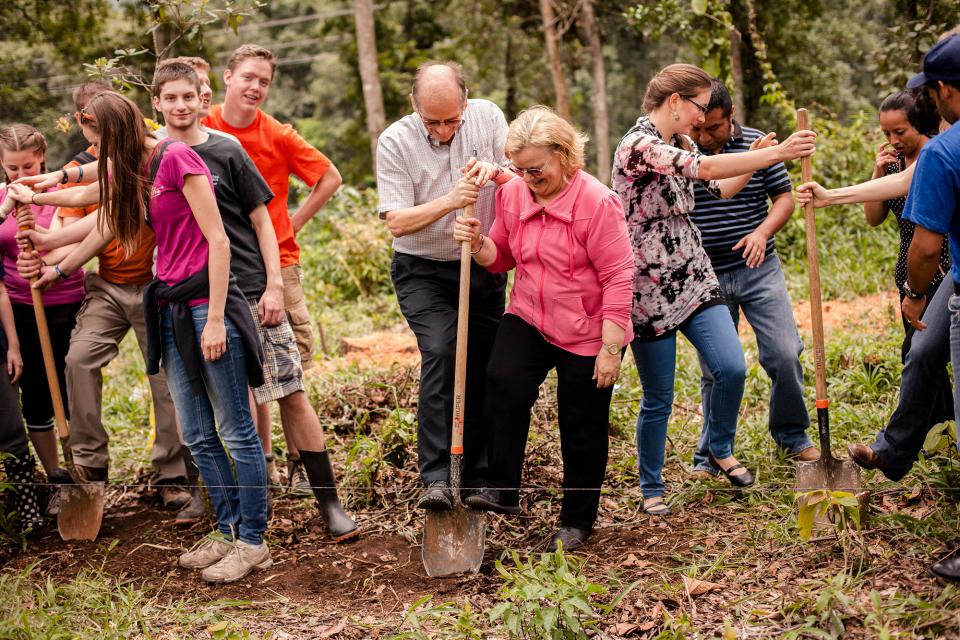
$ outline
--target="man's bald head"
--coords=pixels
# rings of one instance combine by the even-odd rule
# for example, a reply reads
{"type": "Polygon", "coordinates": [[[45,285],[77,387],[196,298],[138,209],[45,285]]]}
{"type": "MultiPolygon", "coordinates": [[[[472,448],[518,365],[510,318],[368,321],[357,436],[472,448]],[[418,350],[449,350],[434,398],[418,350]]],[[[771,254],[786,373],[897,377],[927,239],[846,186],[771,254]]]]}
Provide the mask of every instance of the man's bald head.
{"type": "Polygon", "coordinates": [[[426,101],[434,103],[439,102],[461,104],[467,100],[467,90],[462,67],[457,63],[449,61],[441,62],[428,62],[418,67],[412,89],[412,96],[415,106],[420,106],[426,101]]]}

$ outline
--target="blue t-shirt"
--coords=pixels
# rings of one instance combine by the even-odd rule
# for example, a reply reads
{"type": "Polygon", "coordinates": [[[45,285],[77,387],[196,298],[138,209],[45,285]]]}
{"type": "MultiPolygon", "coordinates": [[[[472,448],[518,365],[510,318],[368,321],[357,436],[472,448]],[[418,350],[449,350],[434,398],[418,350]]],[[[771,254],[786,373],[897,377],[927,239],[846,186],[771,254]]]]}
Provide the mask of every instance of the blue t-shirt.
{"type": "Polygon", "coordinates": [[[948,234],[952,261],[950,274],[955,283],[960,283],[960,200],[960,122],[956,122],[946,131],[935,137],[923,147],[919,156],[902,217],[933,232],[948,234]]]}

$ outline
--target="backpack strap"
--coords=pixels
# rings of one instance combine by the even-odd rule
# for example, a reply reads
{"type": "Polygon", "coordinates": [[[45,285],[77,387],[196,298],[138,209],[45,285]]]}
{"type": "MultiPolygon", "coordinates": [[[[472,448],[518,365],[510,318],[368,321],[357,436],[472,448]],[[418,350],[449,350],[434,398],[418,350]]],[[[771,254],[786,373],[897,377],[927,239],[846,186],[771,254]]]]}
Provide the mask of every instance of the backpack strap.
{"type": "MultiPolygon", "coordinates": [[[[162,158],[168,146],[174,142],[172,138],[167,138],[159,143],[154,149],[149,161],[149,179],[148,184],[152,187],[158,173],[162,158]]],[[[148,197],[145,203],[144,215],[146,223],[152,228],[150,221],[150,198],[148,197]]]]}

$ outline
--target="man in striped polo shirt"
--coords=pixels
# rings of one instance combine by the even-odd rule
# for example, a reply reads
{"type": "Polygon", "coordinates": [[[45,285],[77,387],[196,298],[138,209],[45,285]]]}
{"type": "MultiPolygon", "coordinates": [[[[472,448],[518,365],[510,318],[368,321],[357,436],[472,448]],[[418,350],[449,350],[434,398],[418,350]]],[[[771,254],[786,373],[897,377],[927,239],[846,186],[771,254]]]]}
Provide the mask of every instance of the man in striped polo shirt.
{"type": "MultiPolygon", "coordinates": [[[[802,460],[817,460],[820,454],[806,433],[810,423],[804,399],[802,367],[799,358],[802,348],[779,260],[774,248],[774,235],[790,218],[795,208],[790,180],[783,163],[755,172],[744,188],[730,200],[717,200],[695,181],[695,208],[691,216],[701,232],[703,245],[710,258],[734,321],[738,326],[741,309],[756,334],[760,363],[772,381],[768,425],[773,439],[780,448],[802,460]]],[[[729,92],[721,81],[714,80],[710,100],[703,125],[693,128],[692,137],[705,154],[745,152],[764,133],[742,125],[734,119],[735,112],[729,92]]],[[[704,428],[694,458],[695,472],[720,473],[709,463],[704,428]]],[[[701,359],[701,387],[705,398],[714,382],[701,359]]]]}

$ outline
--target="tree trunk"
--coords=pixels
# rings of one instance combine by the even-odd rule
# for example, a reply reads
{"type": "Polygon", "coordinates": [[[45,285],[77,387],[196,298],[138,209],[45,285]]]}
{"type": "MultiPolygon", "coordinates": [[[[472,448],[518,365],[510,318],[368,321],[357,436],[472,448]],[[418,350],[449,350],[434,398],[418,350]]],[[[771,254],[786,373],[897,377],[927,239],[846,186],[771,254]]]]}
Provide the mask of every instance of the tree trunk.
{"type": "Polygon", "coordinates": [[[556,27],[557,18],[553,7],[552,0],[539,0],[542,22],[544,33],[548,60],[556,96],[555,108],[562,117],[570,120],[570,110],[566,84],[563,72],[559,48],[559,40],[556,27]]]}
{"type": "Polygon", "coordinates": [[[377,54],[372,0],[353,0],[357,39],[359,69],[365,106],[367,130],[370,140],[373,168],[376,169],[376,151],[379,136],[386,127],[384,103],[380,81],[377,54]]]}
{"type": "Polygon", "coordinates": [[[582,0],[582,11],[583,27],[588,39],[592,61],[592,97],[595,126],[596,164],[596,176],[601,183],[608,184],[610,180],[611,165],[612,161],[609,139],[609,119],[607,107],[605,72],[604,58],[601,38],[597,26],[593,6],[593,0],[582,0]]]}
{"type": "Polygon", "coordinates": [[[512,34],[508,31],[506,37],[506,47],[504,65],[504,75],[506,86],[505,109],[505,114],[508,121],[512,121],[516,116],[518,111],[517,102],[517,91],[516,64],[512,34]]]}
{"type": "Polygon", "coordinates": [[[731,73],[733,80],[733,100],[739,122],[745,122],[748,118],[748,114],[745,101],[745,89],[743,72],[742,53],[742,43],[740,35],[736,28],[731,26],[728,33],[731,49],[731,73]]]}

